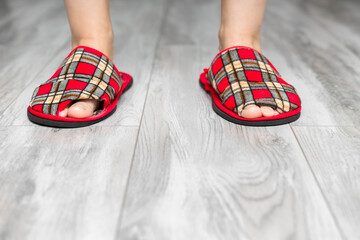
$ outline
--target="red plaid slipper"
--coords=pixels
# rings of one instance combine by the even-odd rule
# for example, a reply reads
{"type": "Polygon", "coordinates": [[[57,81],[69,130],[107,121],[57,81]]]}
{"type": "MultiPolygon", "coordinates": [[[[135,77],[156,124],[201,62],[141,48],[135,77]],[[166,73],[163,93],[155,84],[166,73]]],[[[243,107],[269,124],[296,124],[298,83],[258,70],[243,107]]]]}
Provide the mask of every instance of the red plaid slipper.
{"type": "Polygon", "coordinates": [[[222,117],[227,120],[237,124],[251,126],[272,126],[284,124],[292,122],[296,120],[300,117],[301,106],[300,99],[294,87],[284,81],[278,72],[268,59],[260,53],[252,48],[240,46],[236,46],[224,50],[217,54],[213,60],[209,69],[204,69],[204,71],[200,76],[200,84],[212,97],[213,103],[212,105],[215,112],[222,117]],[[263,117],[250,119],[239,116],[244,108],[249,105],[268,106],[278,111],[280,114],[270,117],[263,117]]]}
{"type": "Polygon", "coordinates": [[[108,117],[115,112],[118,99],[122,93],[128,89],[132,83],[132,78],[128,73],[119,72],[110,59],[101,52],[89,47],[83,46],[79,46],[72,51],[65,59],[53,76],[43,84],[35,89],[28,109],[28,118],[33,122],[42,125],[56,127],[70,128],[87,126],[101,121],[108,117]],[[69,103],[78,100],[83,100],[85,99],[95,99],[100,101],[102,108],[95,112],[93,116],[86,118],[72,118],[57,116],[69,103]]]}

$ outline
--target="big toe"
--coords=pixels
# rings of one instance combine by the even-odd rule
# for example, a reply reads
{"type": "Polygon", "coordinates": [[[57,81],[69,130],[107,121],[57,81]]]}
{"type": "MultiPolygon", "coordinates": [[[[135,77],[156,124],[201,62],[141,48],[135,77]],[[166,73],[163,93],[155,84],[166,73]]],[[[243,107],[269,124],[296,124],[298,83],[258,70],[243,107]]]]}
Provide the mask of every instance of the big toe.
{"type": "Polygon", "coordinates": [[[245,118],[255,118],[262,117],[262,112],[260,108],[261,107],[259,107],[255,105],[250,105],[246,107],[245,107],[241,113],[241,116],[245,118]]]}
{"type": "Polygon", "coordinates": [[[70,106],[67,112],[67,116],[73,118],[84,118],[92,116],[94,112],[99,105],[99,102],[96,100],[80,100],[70,106]]]}

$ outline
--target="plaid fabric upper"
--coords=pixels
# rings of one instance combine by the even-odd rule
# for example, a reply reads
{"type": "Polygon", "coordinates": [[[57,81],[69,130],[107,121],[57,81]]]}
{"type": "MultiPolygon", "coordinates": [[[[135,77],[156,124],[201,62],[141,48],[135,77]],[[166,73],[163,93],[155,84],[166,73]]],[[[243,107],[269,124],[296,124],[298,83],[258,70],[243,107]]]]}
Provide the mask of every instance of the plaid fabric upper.
{"type": "Polygon", "coordinates": [[[94,49],[86,47],[78,47],[72,51],[52,77],[35,89],[31,100],[30,105],[33,109],[46,114],[55,115],[64,108],[71,102],[75,100],[92,99],[97,99],[103,102],[105,107],[112,101],[120,90],[122,84],[121,75],[119,76],[118,72],[109,58],[108,58],[100,52],[94,49]]]}
{"type": "Polygon", "coordinates": [[[250,48],[242,47],[234,47],[219,53],[214,59],[209,69],[208,78],[213,87],[217,92],[224,106],[240,115],[242,110],[249,105],[270,106],[280,113],[287,112],[297,109],[300,105],[300,100],[294,87],[285,82],[270,62],[260,53],[250,48]]]}

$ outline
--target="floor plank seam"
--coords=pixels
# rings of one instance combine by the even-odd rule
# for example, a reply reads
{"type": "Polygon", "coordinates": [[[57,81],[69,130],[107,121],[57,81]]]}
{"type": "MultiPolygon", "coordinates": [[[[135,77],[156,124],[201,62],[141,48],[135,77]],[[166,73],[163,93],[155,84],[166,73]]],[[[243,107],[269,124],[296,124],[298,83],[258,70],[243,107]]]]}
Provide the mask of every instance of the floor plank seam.
{"type": "Polygon", "coordinates": [[[345,234],[343,232],[338,222],[335,214],[332,209],[330,204],[322,188],[321,187],[317,177],[316,176],[316,175],[312,168],[308,158],[306,155],[304,150],[294,130],[292,126],[290,124],[290,128],[302,152],[307,164],[316,183],[323,198],[328,210],[333,218],[335,224],[340,235],[343,240],[346,240],[345,234]]]}
{"type": "Polygon", "coordinates": [[[123,211],[126,201],[127,191],[128,193],[129,182],[131,178],[131,173],[133,166],[136,150],[138,146],[138,142],[142,124],[145,111],[146,104],[148,97],[150,87],[151,83],[151,80],[156,62],[156,56],[158,55],[158,51],[160,44],[161,36],[164,31],[165,25],[165,21],[168,13],[169,5],[168,0],[166,0],[165,3],[163,14],[156,42],[151,70],[150,74],[149,75],[149,82],[147,88],[145,99],[143,105],[141,117],[139,123],[138,131],[137,133],[135,146],[133,152],[129,169],[129,171],[124,192],[124,196],[122,202],[122,206],[120,207],[120,211],[117,224],[117,228],[115,234],[115,238],[113,239],[118,239],[118,229],[120,229],[122,224],[123,211]]]}

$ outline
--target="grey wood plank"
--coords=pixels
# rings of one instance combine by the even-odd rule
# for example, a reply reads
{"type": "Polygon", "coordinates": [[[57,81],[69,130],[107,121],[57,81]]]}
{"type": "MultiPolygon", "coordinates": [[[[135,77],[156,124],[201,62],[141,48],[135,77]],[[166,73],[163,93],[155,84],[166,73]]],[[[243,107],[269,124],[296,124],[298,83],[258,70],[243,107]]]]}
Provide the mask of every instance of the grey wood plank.
{"type": "MultiPolygon", "coordinates": [[[[60,65],[63,59],[59,56],[65,56],[69,53],[68,43],[64,43],[56,46],[48,46],[44,49],[36,48],[32,51],[27,53],[27,55],[22,55],[18,60],[24,61],[24,68],[28,69],[28,72],[24,71],[18,72],[15,68],[11,68],[11,72],[10,76],[15,76],[14,83],[15,86],[10,89],[1,89],[0,91],[5,94],[0,99],[0,103],[2,103],[5,110],[0,114],[0,126],[9,126],[13,125],[20,126],[33,126],[34,124],[29,121],[27,117],[27,108],[31,99],[31,97],[35,88],[47,79],[54,74],[55,69],[60,65]],[[32,56],[36,56],[37,61],[35,62],[35,66],[29,63],[32,56]],[[52,56],[51,60],[43,55],[47,55],[47,51],[49,56],[52,56]]],[[[0,105],[1,110],[1,104],[0,105]]]]}
{"type": "MultiPolygon", "coordinates": [[[[10,24],[5,25],[0,29],[1,33],[0,42],[0,63],[2,67],[0,70],[0,93],[2,97],[0,99],[0,125],[7,124],[19,119],[19,115],[14,114],[17,112],[26,111],[26,107],[20,108],[13,108],[7,109],[10,105],[18,107],[16,103],[21,92],[32,82],[39,72],[43,70],[64,45],[65,41],[68,41],[69,37],[67,22],[65,12],[60,10],[64,8],[62,2],[53,2],[49,1],[41,5],[36,4],[28,8],[25,4],[22,14],[22,18],[16,18],[12,20],[10,24]]],[[[26,96],[20,96],[20,100],[24,101],[28,104],[33,90],[36,86],[31,86],[32,90],[30,94],[26,96]]],[[[57,65],[61,62],[60,58],[57,65]]]]}
{"type": "Polygon", "coordinates": [[[215,47],[215,54],[218,46],[218,29],[220,25],[220,1],[207,1],[207,5],[204,1],[194,1],[186,0],[184,1],[168,0],[169,4],[167,15],[166,21],[164,26],[161,40],[162,44],[171,45],[185,45],[210,46],[215,47]]]}
{"type": "Polygon", "coordinates": [[[20,124],[24,123],[28,125],[32,124],[27,120],[26,113],[27,107],[30,101],[34,89],[43,81],[53,74],[55,68],[60,64],[62,59],[57,59],[53,57],[64,52],[64,42],[55,44],[45,47],[39,46],[31,48],[25,51],[23,48],[14,48],[10,50],[6,50],[6,56],[10,58],[14,55],[14,59],[6,67],[2,73],[0,80],[5,83],[0,88],[0,93],[2,97],[0,99],[0,125],[2,126],[14,124],[20,124]]]}
{"type": "Polygon", "coordinates": [[[357,127],[312,127],[294,126],[293,128],[304,152],[313,170],[325,196],[330,205],[331,210],[333,211],[343,232],[347,239],[358,239],[360,235],[359,225],[360,223],[360,162],[360,129],[357,127]]]}
{"type": "Polygon", "coordinates": [[[121,207],[137,133],[137,128],[129,127],[91,127],[79,129],[57,129],[22,126],[12,126],[10,127],[0,127],[0,193],[1,210],[0,219],[0,239],[14,240],[35,239],[113,239],[121,207]]]}
{"type": "MultiPolygon", "coordinates": [[[[360,17],[357,13],[360,6],[360,2],[357,0],[346,0],[342,1],[332,0],[316,0],[318,1],[306,0],[304,1],[296,0],[296,4],[303,9],[308,11],[312,11],[314,10],[322,15],[325,14],[326,18],[335,19],[340,23],[349,27],[356,31],[358,30],[358,25],[360,22],[360,17]]],[[[338,37],[345,38],[348,36],[338,35],[338,37]]]]}
{"type": "Polygon", "coordinates": [[[335,222],[315,181],[298,144],[289,126],[269,128],[253,128],[237,126],[219,118],[212,110],[210,100],[200,88],[197,81],[200,66],[204,63],[199,61],[202,53],[197,46],[171,46],[161,45],[158,51],[156,63],[150,86],[150,93],[147,100],[125,201],[124,211],[118,226],[117,239],[169,239],[173,240],[192,239],[341,239],[335,222]],[[190,62],[188,56],[192,56],[190,62]]]}
{"type": "Polygon", "coordinates": [[[66,17],[66,13],[62,10],[65,4],[61,1],[33,1],[31,0],[26,2],[21,1],[20,5],[18,0],[13,2],[7,1],[3,2],[4,7],[3,11],[7,11],[7,15],[0,15],[0,46],[20,46],[29,48],[32,44],[42,44],[55,41],[60,36],[68,36],[67,31],[68,30],[66,17]]]}
{"type": "Polygon", "coordinates": [[[49,1],[43,2],[31,0],[26,1],[18,0],[2,0],[0,3],[0,44],[4,43],[8,44],[7,40],[9,36],[13,36],[14,32],[8,30],[9,26],[16,29],[19,25],[19,23],[23,23],[29,20],[29,16],[31,16],[30,19],[38,18],[40,16],[35,16],[34,17],[34,13],[38,13],[38,9],[49,9],[49,7],[54,6],[54,2],[49,1]],[[18,24],[13,24],[16,22],[18,24]],[[28,14],[32,14],[32,16],[28,14]]]}
{"type": "MultiPolygon", "coordinates": [[[[263,28],[263,36],[264,53],[275,65],[288,82],[296,87],[302,99],[303,108],[302,117],[293,125],[340,126],[355,126],[360,124],[359,110],[360,80],[359,76],[360,71],[358,67],[360,63],[359,51],[357,47],[360,40],[359,31],[354,31],[347,22],[350,20],[338,21],[339,17],[333,11],[339,12],[340,7],[349,1],[337,1],[337,4],[331,2],[325,6],[319,6],[313,1],[275,1],[269,2],[263,28]]],[[[341,14],[346,14],[355,21],[358,17],[352,17],[348,12],[341,14]]],[[[358,2],[354,8],[359,10],[360,6],[358,2]]]]}

